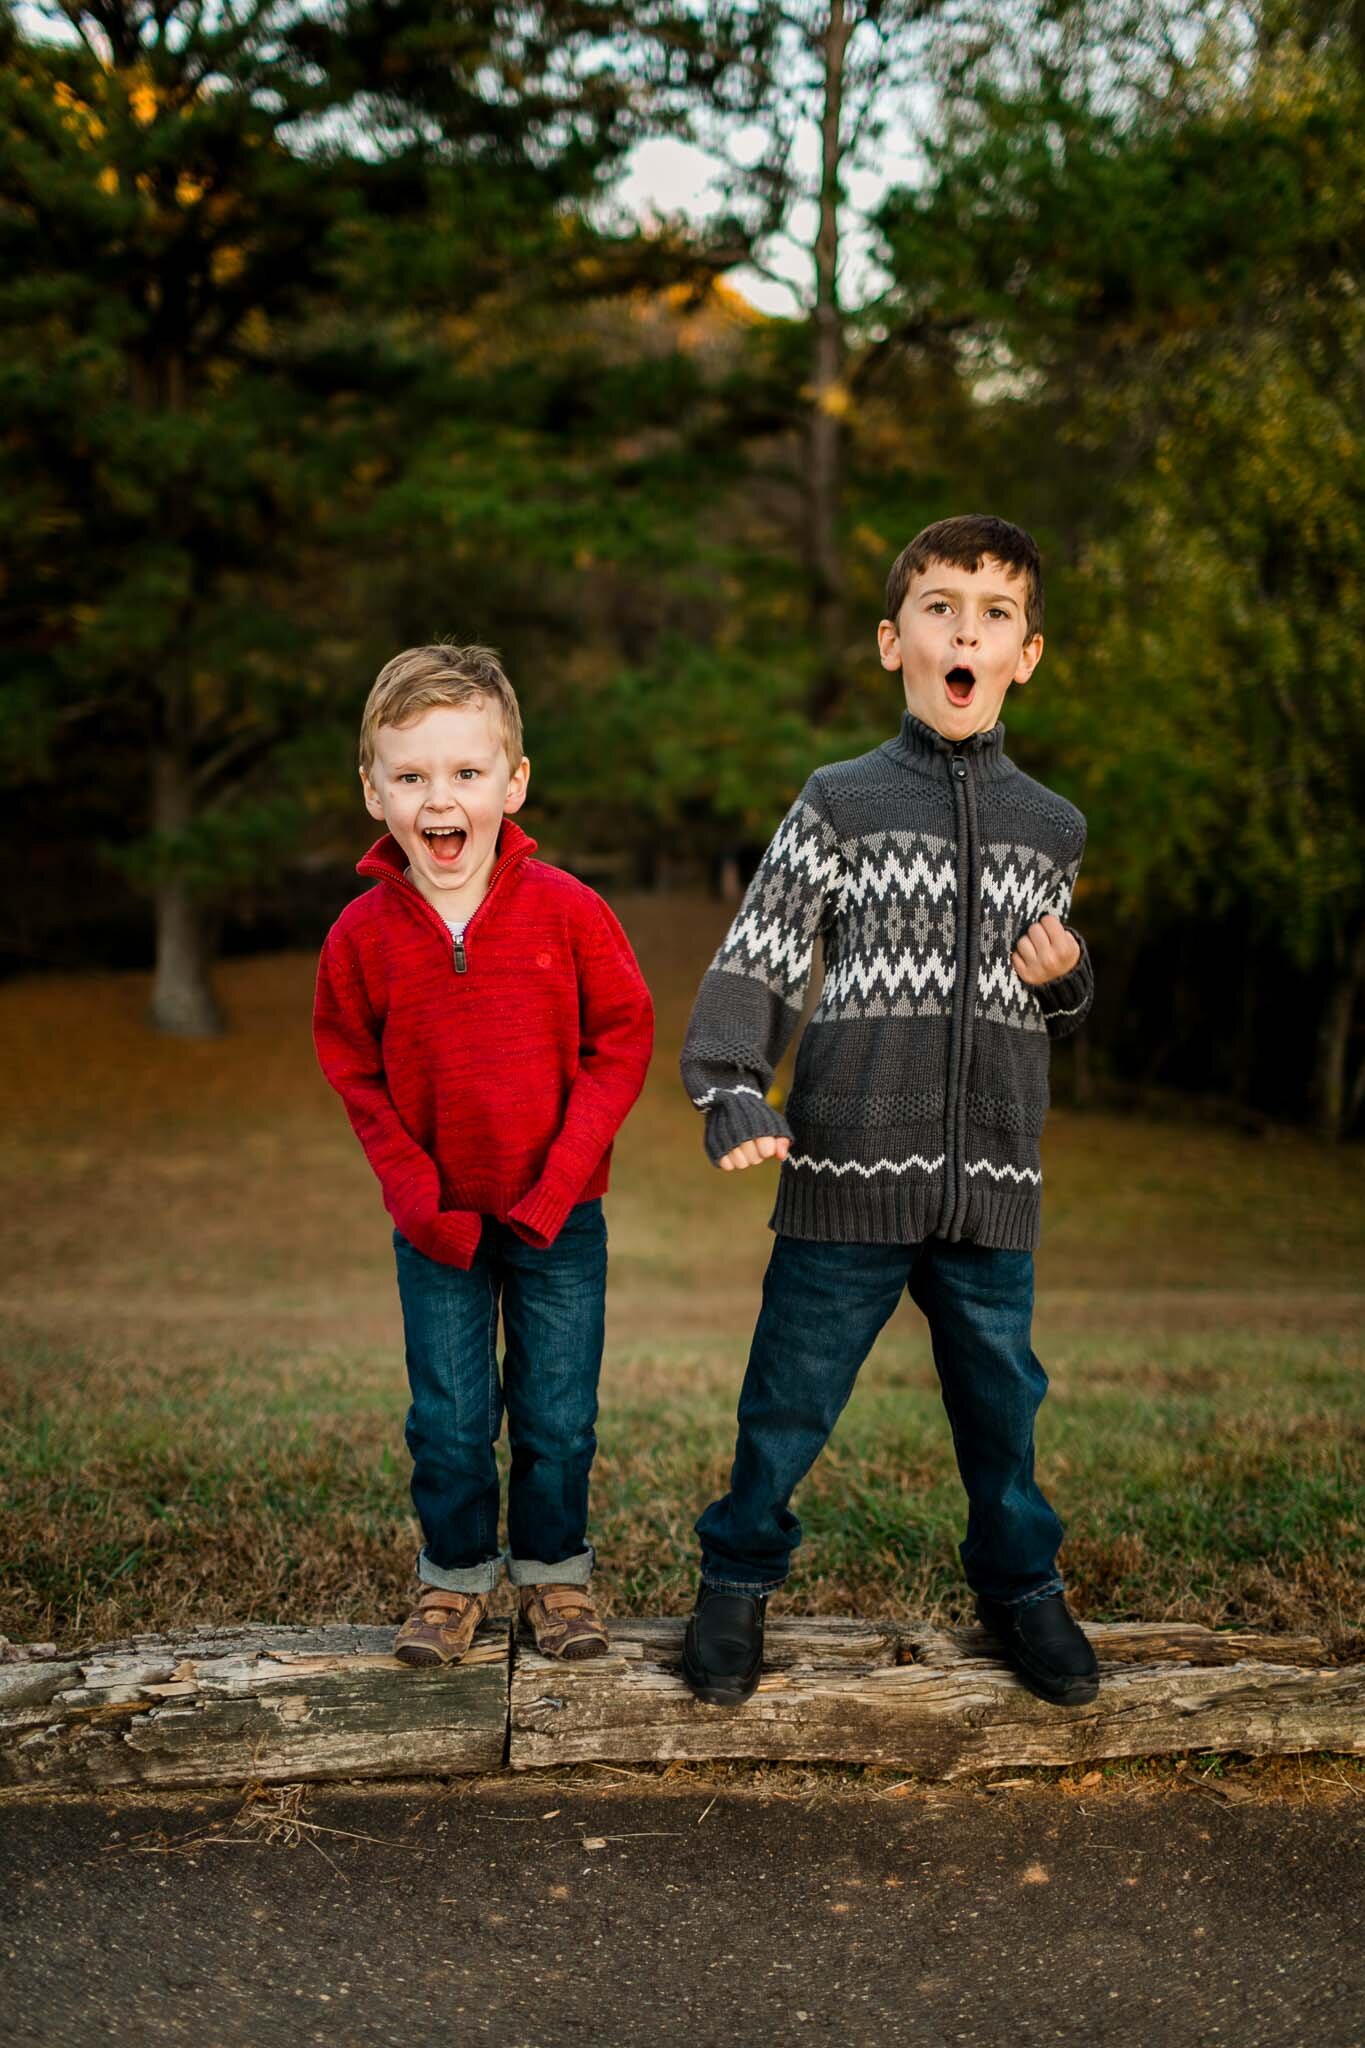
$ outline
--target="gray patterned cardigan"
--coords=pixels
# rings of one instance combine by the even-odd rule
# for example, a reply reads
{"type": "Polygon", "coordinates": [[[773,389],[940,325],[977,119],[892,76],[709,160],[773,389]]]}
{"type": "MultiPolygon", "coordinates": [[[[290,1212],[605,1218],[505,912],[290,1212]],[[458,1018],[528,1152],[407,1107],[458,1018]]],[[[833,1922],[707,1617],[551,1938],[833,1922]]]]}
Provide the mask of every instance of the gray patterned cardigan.
{"type": "Polygon", "coordinates": [[[1072,972],[1035,990],[1018,980],[1009,955],[1025,927],[1050,910],[1065,920],[1086,837],[1085,819],[1075,807],[1016,768],[1003,752],[1004,724],[955,744],[906,712],[898,736],[858,759],[815,770],[782,822],[704,979],[689,1023],[681,1064],[689,1095],[706,1117],[705,1146],[713,1162],[746,1139],[765,1134],[792,1137],[769,1227],[788,1235],[832,1241],[916,1242],[930,1236],[1029,1251],[1038,1243],[1041,1181],[1039,1139],[1048,1106],[1049,1041],[1077,1030],[1092,1003],[1093,975],[1087,947],[1072,972]],[[765,1101],[777,1063],[799,1020],[818,936],[823,948],[824,990],[801,1041],[785,1117],[765,1101]]]}

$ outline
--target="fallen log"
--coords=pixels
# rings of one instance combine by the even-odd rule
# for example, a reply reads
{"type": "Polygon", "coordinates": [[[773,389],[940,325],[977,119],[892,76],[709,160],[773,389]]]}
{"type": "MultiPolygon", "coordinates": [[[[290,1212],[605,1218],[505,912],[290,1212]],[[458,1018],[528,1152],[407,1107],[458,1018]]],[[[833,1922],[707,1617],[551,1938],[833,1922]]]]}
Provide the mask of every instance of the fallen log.
{"type": "Polygon", "coordinates": [[[1101,1668],[1100,1696],[1088,1706],[1060,1709],[1035,1698],[1018,1683],[983,1630],[788,1620],[769,1627],[767,1668],[755,1696],[738,1711],[703,1707],[689,1696],[679,1676],[681,1621],[616,1622],[610,1656],[569,1666],[519,1645],[512,1672],[509,1761],[515,1769],[589,1761],[760,1759],[894,1765],[942,1781],[998,1766],[1051,1765],[1188,1751],[1365,1753],[1365,1666],[1334,1667],[1317,1638],[1217,1632],[1185,1624],[1089,1627],[1101,1668]]]}
{"type": "Polygon", "coordinates": [[[982,1630],[836,1620],[779,1620],[768,1627],[768,1667],[756,1696],[738,1712],[705,1707],[690,1697],[679,1675],[682,1620],[616,1620],[609,1655],[573,1665],[542,1658],[503,1621],[484,1623],[467,1660],[451,1670],[411,1671],[390,1656],[390,1630],[343,1626],[302,1629],[255,1626],[133,1639],[73,1655],[11,1647],[0,1664],[0,1788],[21,1794],[121,1787],[423,1777],[599,1762],[740,1759],[894,1765],[928,1778],[953,1779],[979,1770],[1195,1751],[1365,1753],[1365,1665],[1335,1666],[1315,1637],[1215,1631],[1189,1624],[1091,1626],[1103,1675],[1098,1700],[1084,1708],[1054,1709],[1020,1687],[982,1630]]]}
{"type": "Polygon", "coordinates": [[[0,1788],[76,1790],[135,1785],[286,1783],[320,1779],[413,1777],[499,1769],[505,1757],[510,1652],[509,1624],[485,1622],[460,1666],[432,1671],[407,1669],[391,1656],[392,1629],[343,1626],[296,1629],[253,1626],[167,1638],[145,1637],[102,1647],[77,1659],[31,1659],[0,1664],[0,1788]]]}

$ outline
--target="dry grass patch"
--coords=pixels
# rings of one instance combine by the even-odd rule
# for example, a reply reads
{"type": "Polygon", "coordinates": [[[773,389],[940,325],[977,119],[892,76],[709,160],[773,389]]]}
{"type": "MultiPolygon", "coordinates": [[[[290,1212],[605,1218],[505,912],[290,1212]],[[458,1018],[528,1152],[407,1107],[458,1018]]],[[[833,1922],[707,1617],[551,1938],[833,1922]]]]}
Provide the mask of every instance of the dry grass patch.
{"type": "MultiPolygon", "coordinates": [[[[69,1642],[199,1622],[396,1619],[404,1610],[414,1539],[401,1428],[406,1399],[390,1241],[375,1187],[338,1105],[315,1071],[309,1029],[313,958],[295,954],[227,964],[221,979],[234,1030],[211,1045],[152,1039],[144,1030],[145,976],[55,979],[0,988],[0,1193],[9,1225],[0,1255],[0,1631],[69,1642]]],[[[1290,1135],[1258,1140],[1214,1129],[1060,1113],[1048,1128],[1037,1344],[1053,1382],[1039,1431],[1039,1469],[1069,1528],[1063,1561],[1081,1609],[1097,1618],[1180,1618],[1318,1630],[1347,1643],[1365,1606],[1365,1434],[1358,1248],[1365,1231],[1365,1186],[1357,1154],[1290,1135]]],[[[726,919],[722,908],[687,897],[621,903],[658,1002],[659,1046],[643,1099],[619,1142],[610,1204],[611,1293],[594,1516],[604,1596],[618,1612],[678,1611],[691,1602],[694,1516],[725,1481],[738,1390],[767,1252],[771,1175],[717,1176],[675,1071],[688,1003],[726,919]]],[[[955,1618],[968,1611],[956,1557],[963,1507],[922,1323],[906,1303],[876,1350],[833,1445],[797,1499],[808,1536],[788,1597],[793,1610],[955,1618]]]]}

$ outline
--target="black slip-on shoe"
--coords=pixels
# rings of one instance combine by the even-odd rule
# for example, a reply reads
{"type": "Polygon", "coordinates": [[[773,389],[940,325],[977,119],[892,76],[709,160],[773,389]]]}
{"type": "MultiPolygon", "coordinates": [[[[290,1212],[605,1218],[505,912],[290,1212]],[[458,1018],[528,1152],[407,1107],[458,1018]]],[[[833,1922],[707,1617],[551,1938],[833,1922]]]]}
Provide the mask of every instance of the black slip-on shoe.
{"type": "Polygon", "coordinates": [[[738,1707],[755,1691],[761,1674],[766,1598],[709,1587],[703,1582],[686,1628],[682,1661],[683,1678],[696,1698],[715,1706],[738,1707]]]}
{"type": "Polygon", "coordinates": [[[1074,1705],[1086,1704],[1097,1696],[1100,1670],[1090,1643],[1070,1613],[1063,1595],[1059,1593],[1017,1607],[976,1596],[977,1617],[998,1643],[1006,1659],[1027,1688],[1037,1696],[1053,1704],[1074,1705]]]}

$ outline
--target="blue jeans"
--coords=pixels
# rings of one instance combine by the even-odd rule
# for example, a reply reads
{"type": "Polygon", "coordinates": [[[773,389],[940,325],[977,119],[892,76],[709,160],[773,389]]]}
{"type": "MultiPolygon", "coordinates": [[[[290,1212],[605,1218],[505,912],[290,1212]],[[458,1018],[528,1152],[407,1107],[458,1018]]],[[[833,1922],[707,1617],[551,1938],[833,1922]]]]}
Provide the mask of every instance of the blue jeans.
{"type": "Polygon", "coordinates": [[[851,1393],[859,1369],[906,1288],[929,1322],[934,1357],[969,1509],[966,1538],[958,1549],[970,1587],[996,1601],[1021,1605],[1063,1589],[1055,1561],[1064,1528],[1034,1480],[1033,1423],[1049,1383],[1030,1345],[1033,1281],[1032,1255],[931,1239],[914,1246],[818,1242],[776,1236],[738,1409],[738,1437],[729,1494],[709,1505],[695,1526],[702,1543],[702,1578],[710,1585],[753,1594],[775,1591],[784,1581],[802,1532],[789,1498],[822,1450],[851,1393]]]}
{"type": "Polygon", "coordinates": [[[468,1272],[430,1259],[394,1231],[411,1400],[404,1434],[413,1459],[412,1497],[424,1538],[417,1571],[421,1581],[451,1590],[486,1593],[496,1584],[504,1560],[499,1541],[499,1485],[494,1450],[506,1406],[511,1454],[508,1512],[509,1577],[517,1585],[551,1582],[586,1584],[594,1554],[586,1539],[589,1476],[596,1446],[597,1389],[603,1348],[607,1239],[600,1198],[575,1205],[552,1247],[532,1249],[507,1225],[485,1217],[480,1247],[468,1272]],[[499,1378],[497,1339],[500,1308],[504,1335],[503,1370],[499,1378]]]}

